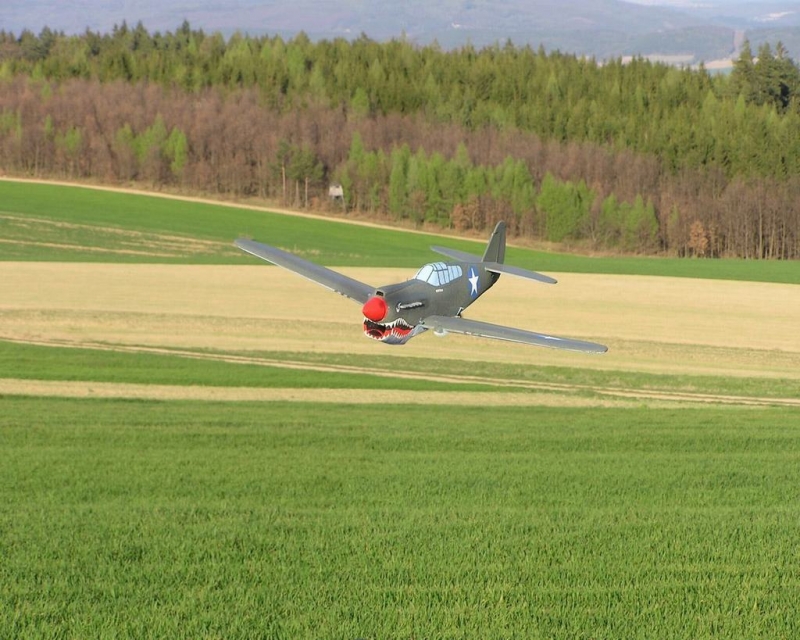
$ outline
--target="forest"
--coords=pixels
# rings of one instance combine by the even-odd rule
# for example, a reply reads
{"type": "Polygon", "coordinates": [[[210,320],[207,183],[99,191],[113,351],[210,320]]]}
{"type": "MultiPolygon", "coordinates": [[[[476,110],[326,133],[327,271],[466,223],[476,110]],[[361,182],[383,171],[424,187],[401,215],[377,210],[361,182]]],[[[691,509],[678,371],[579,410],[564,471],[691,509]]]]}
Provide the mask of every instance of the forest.
{"type": "Polygon", "coordinates": [[[746,44],[729,75],[713,75],[704,69],[675,68],[641,59],[600,61],[511,44],[443,50],[437,44],[421,47],[399,38],[382,44],[365,37],[313,42],[302,33],[293,38],[209,35],[185,23],[173,32],[151,33],[141,24],[71,36],[44,29],[40,34],[0,32],[0,173],[127,184],[234,198],[258,197],[274,204],[389,219],[408,224],[481,231],[504,218],[515,235],[578,250],[753,259],[794,259],[800,257],[800,71],[780,43],[753,51],[746,44]],[[329,198],[331,184],[342,184],[344,200],[329,198]]]}

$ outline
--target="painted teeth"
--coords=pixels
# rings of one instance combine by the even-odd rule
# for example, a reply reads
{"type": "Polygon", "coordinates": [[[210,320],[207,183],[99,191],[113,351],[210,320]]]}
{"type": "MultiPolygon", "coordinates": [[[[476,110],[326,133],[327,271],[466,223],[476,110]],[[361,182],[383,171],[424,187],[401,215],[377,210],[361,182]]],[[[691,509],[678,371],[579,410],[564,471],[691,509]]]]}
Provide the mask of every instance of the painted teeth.
{"type": "Polygon", "coordinates": [[[406,338],[414,328],[401,318],[388,323],[377,323],[365,318],[364,323],[365,334],[371,338],[380,341],[385,341],[391,337],[402,339],[406,338]],[[374,330],[380,331],[380,335],[375,335],[374,330]]]}
{"type": "Polygon", "coordinates": [[[388,328],[392,328],[392,329],[400,327],[400,328],[411,329],[412,327],[401,318],[399,318],[394,321],[385,325],[388,328]]]}

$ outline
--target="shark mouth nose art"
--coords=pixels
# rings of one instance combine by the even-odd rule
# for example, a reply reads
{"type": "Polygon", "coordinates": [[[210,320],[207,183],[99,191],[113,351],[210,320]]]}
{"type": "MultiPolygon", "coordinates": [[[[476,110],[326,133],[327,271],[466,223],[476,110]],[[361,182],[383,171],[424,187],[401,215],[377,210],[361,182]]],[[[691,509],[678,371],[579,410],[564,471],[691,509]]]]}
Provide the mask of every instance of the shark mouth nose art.
{"type": "Polygon", "coordinates": [[[405,320],[399,318],[389,323],[384,323],[376,322],[368,318],[365,318],[363,325],[365,335],[375,340],[383,342],[397,343],[397,341],[404,341],[408,339],[414,329],[405,320]]]}

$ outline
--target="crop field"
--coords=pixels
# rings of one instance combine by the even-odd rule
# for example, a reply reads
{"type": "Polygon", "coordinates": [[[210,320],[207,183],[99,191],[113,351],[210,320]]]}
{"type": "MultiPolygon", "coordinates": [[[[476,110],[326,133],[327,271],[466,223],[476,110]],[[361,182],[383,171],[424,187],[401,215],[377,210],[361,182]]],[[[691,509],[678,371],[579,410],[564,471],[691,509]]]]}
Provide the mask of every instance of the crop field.
{"type": "Polygon", "coordinates": [[[376,404],[365,407],[310,403],[217,403],[27,398],[3,399],[2,529],[2,625],[8,637],[329,637],[342,638],[559,637],[794,637],[798,630],[797,597],[800,587],[797,487],[800,479],[800,440],[789,409],[678,409],[472,408],[453,418],[454,408],[376,404]]]}
{"type": "Polygon", "coordinates": [[[508,261],[557,275],[556,287],[505,278],[465,316],[602,342],[611,350],[599,358],[454,336],[423,335],[396,349],[363,338],[358,306],[311,283],[237,253],[229,244],[240,233],[287,248],[375,285],[402,280],[435,256],[427,246],[442,243],[479,254],[483,243],[202,203],[60,186],[0,181],[0,597],[0,638],[171,637],[234,638],[795,638],[800,630],[800,332],[800,268],[795,264],[581,257],[513,249],[508,261]]]}

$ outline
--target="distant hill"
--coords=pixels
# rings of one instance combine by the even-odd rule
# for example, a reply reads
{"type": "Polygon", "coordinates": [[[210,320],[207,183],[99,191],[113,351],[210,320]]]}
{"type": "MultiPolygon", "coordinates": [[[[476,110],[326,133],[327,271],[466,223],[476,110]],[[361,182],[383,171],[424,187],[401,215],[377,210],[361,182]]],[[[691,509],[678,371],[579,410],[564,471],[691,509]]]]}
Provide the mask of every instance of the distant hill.
{"type": "Polygon", "coordinates": [[[470,43],[478,47],[508,41],[604,59],[621,56],[642,55],[688,64],[734,56],[743,32],[755,43],[782,40],[794,57],[800,56],[800,8],[796,2],[725,2],[721,0],[660,6],[612,0],[443,0],[439,2],[412,0],[402,3],[384,0],[296,0],[290,5],[284,0],[244,0],[224,4],[214,0],[198,0],[190,5],[178,0],[76,0],[70,3],[54,3],[50,0],[27,0],[0,8],[0,29],[20,33],[25,27],[37,33],[45,26],[69,33],[82,33],[86,28],[106,32],[125,21],[131,26],[140,21],[151,31],[174,30],[186,19],[195,27],[230,35],[238,30],[253,35],[280,34],[289,38],[302,30],[314,39],[365,35],[378,41],[399,37],[424,44],[436,41],[446,49],[470,43]]]}

